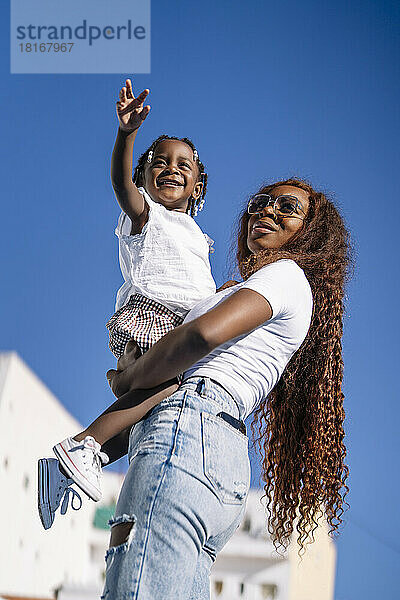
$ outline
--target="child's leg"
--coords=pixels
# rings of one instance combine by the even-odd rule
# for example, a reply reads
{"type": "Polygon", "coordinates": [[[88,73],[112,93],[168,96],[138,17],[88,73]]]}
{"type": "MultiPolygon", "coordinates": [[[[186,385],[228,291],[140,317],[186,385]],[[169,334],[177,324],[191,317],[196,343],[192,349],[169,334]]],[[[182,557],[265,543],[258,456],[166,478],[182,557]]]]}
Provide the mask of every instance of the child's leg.
{"type": "Polygon", "coordinates": [[[107,453],[106,454],[109,458],[109,464],[110,464],[118,460],[124,456],[128,453],[129,443],[129,439],[131,428],[132,427],[128,427],[119,434],[115,436],[108,441],[103,444],[100,451],[107,453]]]}
{"type": "MultiPolygon", "coordinates": [[[[130,391],[121,396],[87,428],[72,438],[68,438],[55,445],[53,449],[66,475],[74,481],[93,500],[98,501],[101,497],[101,467],[109,462],[109,458],[102,447],[109,441],[114,461],[122,456],[121,452],[127,448],[127,434],[126,430],[145,416],[151,408],[176,391],[178,385],[176,380],[171,380],[151,389],[130,391]],[[126,431],[122,436],[123,450],[121,446],[121,434],[126,431]]],[[[125,361],[135,360],[141,352],[137,344],[132,341],[126,345],[124,356],[125,361]]]]}
{"type": "Polygon", "coordinates": [[[174,393],[178,387],[176,380],[172,380],[162,384],[156,388],[145,390],[136,390],[127,393],[119,398],[87,428],[73,437],[77,441],[82,441],[86,436],[91,436],[102,446],[107,442],[143,418],[147,413],[152,408],[164,399],[174,393]]]}
{"type": "MultiPolygon", "coordinates": [[[[176,391],[178,384],[174,379],[155,388],[147,390],[137,390],[129,392],[122,396],[86,429],[74,438],[68,438],[55,445],[53,449],[66,475],[70,478],[91,498],[97,502],[101,497],[101,467],[109,461],[109,457],[101,450],[101,446],[112,439],[118,444],[116,436],[143,418],[151,408],[176,391]]],[[[120,451],[117,446],[117,455],[113,457],[114,461],[121,456],[120,451]]],[[[125,434],[125,448],[126,446],[126,432],[125,434]]]]}
{"type": "MultiPolygon", "coordinates": [[[[132,422],[125,429],[101,445],[101,450],[106,453],[109,458],[109,464],[110,464],[118,460],[127,454],[129,445],[129,437],[132,425],[132,422]]],[[[79,441],[83,435],[91,435],[97,440],[94,429],[91,428],[98,422],[99,422],[101,428],[102,417],[111,412],[122,408],[117,401],[108,409],[90,426],[83,432],[74,438],[79,441]]],[[[178,386],[172,383],[171,385],[167,384],[165,388],[153,397],[154,405],[158,402],[175,392],[178,386]]],[[[132,397],[132,405],[136,405],[138,401],[141,402],[142,393],[146,391],[146,397],[148,392],[154,393],[154,390],[140,390],[140,396],[138,392],[133,392],[132,397]]],[[[129,395],[125,394],[128,402],[129,395]]]]}

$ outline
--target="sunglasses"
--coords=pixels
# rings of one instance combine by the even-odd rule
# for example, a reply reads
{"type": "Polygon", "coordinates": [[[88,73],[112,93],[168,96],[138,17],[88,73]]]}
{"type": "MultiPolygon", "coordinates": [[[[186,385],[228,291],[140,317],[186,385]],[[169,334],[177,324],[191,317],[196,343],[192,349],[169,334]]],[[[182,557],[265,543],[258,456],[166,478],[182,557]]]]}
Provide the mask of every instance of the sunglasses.
{"type": "Polygon", "coordinates": [[[257,214],[262,212],[267,206],[272,206],[273,211],[276,218],[283,218],[287,217],[298,218],[304,221],[306,215],[298,199],[294,196],[283,194],[274,199],[270,194],[257,194],[251,198],[248,204],[247,211],[250,214],[257,214]],[[303,216],[299,213],[303,213],[303,216]]]}

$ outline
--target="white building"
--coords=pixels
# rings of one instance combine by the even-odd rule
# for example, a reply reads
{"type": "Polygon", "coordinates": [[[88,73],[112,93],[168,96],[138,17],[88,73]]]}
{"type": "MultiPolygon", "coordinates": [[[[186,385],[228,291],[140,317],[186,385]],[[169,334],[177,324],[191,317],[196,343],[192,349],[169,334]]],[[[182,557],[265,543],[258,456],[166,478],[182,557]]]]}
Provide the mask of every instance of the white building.
{"type": "MultiPolygon", "coordinates": [[[[100,504],[92,502],[82,493],[84,504],[81,510],[74,512],[69,507],[67,517],[57,518],[51,530],[44,531],[37,514],[37,458],[50,455],[53,443],[83,428],[15,353],[1,353],[0,358],[0,511],[5,538],[0,548],[0,595],[9,598],[55,598],[58,589],[58,600],[94,600],[99,598],[104,574],[104,556],[110,534],[106,524],[113,511],[123,476],[106,470],[104,474],[103,499],[100,504]]],[[[323,526],[317,533],[316,542],[309,546],[300,564],[296,546],[291,547],[284,557],[277,555],[265,531],[265,517],[258,490],[252,490],[248,498],[246,515],[240,528],[220,554],[212,570],[212,600],[333,600],[336,549],[323,526]]]]}

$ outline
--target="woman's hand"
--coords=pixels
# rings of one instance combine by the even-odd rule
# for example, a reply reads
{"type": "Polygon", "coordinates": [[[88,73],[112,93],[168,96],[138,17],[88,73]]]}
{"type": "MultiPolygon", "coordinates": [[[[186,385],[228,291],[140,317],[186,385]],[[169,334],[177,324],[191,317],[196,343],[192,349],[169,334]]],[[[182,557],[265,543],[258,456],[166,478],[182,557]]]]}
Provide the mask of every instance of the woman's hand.
{"type": "Polygon", "coordinates": [[[106,376],[109,384],[115,396],[118,398],[129,391],[132,387],[134,376],[134,366],[137,359],[142,355],[139,346],[132,340],[127,343],[124,353],[118,360],[117,365],[117,370],[112,369],[107,372],[106,376]]]}
{"type": "Polygon", "coordinates": [[[150,106],[148,105],[144,107],[143,103],[148,95],[150,90],[146,89],[136,98],[134,97],[131,80],[127,78],[126,83],[126,87],[122,87],[119,96],[119,101],[116,103],[117,113],[120,129],[128,133],[131,133],[139,128],[147,116],[150,111],[150,106]]]}

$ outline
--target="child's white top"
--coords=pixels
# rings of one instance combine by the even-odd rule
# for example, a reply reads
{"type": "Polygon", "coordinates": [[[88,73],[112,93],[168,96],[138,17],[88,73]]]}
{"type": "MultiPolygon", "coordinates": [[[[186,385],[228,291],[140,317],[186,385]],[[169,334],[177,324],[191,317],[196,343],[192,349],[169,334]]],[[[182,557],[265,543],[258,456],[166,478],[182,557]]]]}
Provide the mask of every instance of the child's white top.
{"type": "Polygon", "coordinates": [[[256,291],[267,299],[273,311],[271,319],[247,334],[237,337],[218,347],[191,367],[184,375],[184,380],[191,376],[209,377],[222,385],[233,397],[238,405],[242,419],[246,418],[271,391],[281,376],[288,362],[305,338],[311,322],[313,303],[311,288],[302,269],[292,260],[284,259],[263,267],[244,282],[219,292],[212,297],[201,302],[186,316],[185,323],[200,316],[240,289],[250,289],[256,291]]]}
{"type": "Polygon", "coordinates": [[[154,202],[143,188],[139,188],[149,207],[148,220],[141,233],[131,235],[132,221],[123,211],[120,215],[115,233],[119,239],[119,252],[120,266],[125,282],[117,292],[116,310],[124,306],[132,294],[139,293],[160,303],[182,317],[199,301],[215,293],[216,287],[211,272],[209,260],[209,240],[191,216],[185,213],[168,210],[162,205],[154,202]]]}

